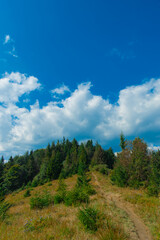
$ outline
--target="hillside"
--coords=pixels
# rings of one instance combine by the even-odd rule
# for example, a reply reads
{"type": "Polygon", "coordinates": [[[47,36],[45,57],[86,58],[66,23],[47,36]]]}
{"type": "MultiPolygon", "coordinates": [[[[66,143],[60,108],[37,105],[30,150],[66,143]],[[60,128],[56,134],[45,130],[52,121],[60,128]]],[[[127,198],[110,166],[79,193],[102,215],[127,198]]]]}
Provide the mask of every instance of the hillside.
{"type": "MultiPolygon", "coordinates": [[[[56,180],[34,188],[30,188],[31,197],[24,197],[25,190],[14,192],[6,197],[5,201],[6,201],[12,205],[7,212],[7,216],[0,223],[0,239],[5,240],[14,239],[18,240],[23,239],[29,240],[34,239],[47,240],[57,239],[55,240],[66,239],[81,239],[85,240],[90,239],[102,239],[106,240],[131,239],[149,240],[151,239],[158,240],[160,237],[160,202],[158,198],[154,197],[148,197],[144,191],[140,190],[132,190],[128,188],[121,188],[112,185],[108,176],[96,172],[88,173],[91,178],[90,184],[97,192],[89,197],[90,200],[88,204],[82,203],[75,205],[67,206],[63,203],[57,204],[50,203],[52,204],[41,209],[30,209],[30,200],[37,194],[45,194],[50,193],[51,196],[55,196],[60,181],[56,180]],[[83,210],[82,205],[85,209],[86,205],[99,211],[99,216],[97,223],[97,229],[94,231],[86,230],[79,218],[79,209],[83,210]]],[[[75,187],[77,180],[77,175],[64,180],[67,187],[67,191],[71,190],[75,187]]]]}

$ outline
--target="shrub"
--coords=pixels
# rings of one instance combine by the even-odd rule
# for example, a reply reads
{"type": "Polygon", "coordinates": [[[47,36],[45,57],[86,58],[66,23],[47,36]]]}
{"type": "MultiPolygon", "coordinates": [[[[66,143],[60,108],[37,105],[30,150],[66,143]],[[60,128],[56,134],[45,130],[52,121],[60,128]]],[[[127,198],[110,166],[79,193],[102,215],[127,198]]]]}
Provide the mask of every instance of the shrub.
{"type": "Polygon", "coordinates": [[[93,170],[98,171],[103,174],[106,175],[110,174],[109,173],[109,169],[108,169],[106,164],[97,164],[99,165],[95,165],[92,169],[93,170]]]}
{"type": "Polygon", "coordinates": [[[148,186],[147,191],[148,196],[153,196],[158,197],[159,193],[159,190],[157,186],[153,184],[152,184],[148,186]]]}
{"type": "Polygon", "coordinates": [[[33,196],[30,200],[30,208],[33,209],[37,208],[41,209],[48,206],[53,203],[53,199],[51,195],[46,190],[43,195],[39,195],[37,194],[34,198],[33,196]]]}
{"type": "Polygon", "coordinates": [[[64,183],[64,179],[59,179],[58,188],[57,189],[57,193],[54,197],[54,203],[57,204],[58,204],[65,201],[65,198],[67,193],[66,188],[66,184],[64,183]]]}
{"type": "Polygon", "coordinates": [[[117,186],[121,187],[125,187],[127,185],[128,175],[124,167],[120,165],[117,165],[112,172],[111,177],[111,181],[117,185],[117,186]]]}
{"type": "Polygon", "coordinates": [[[82,191],[87,193],[85,194],[92,195],[96,193],[96,192],[93,188],[89,183],[91,180],[92,179],[88,178],[87,174],[83,174],[83,175],[77,178],[76,188],[80,190],[78,191],[82,191]]]}
{"type": "Polygon", "coordinates": [[[37,187],[39,184],[38,180],[35,178],[34,178],[32,182],[32,187],[37,187]]]}
{"type": "Polygon", "coordinates": [[[60,194],[59,193],[55,195],[54,198],[54,204],[58,204],[62,202],[64,202],[64,197],[60,194]]]}
{"type": "Polygon", "coordinates": [[[74,205],[78,205],[83,202],[85,203],[89,203],[89,195],[82,189],[75,188],[71,191],[67,192],[66,196],[64,200],[65,200],[65,204],[68,206],[74,205]]]}
{"type": "Polygon", "coordinates": [[[87,208],[80,209],[78,215],[78,217],[81,223],[84,225],[85,229],[90,231],[93,232],[97,231],[98,227],[99,227],[100,223],[101,216],[98,210],[94,208],[90,207],[85,207],[87,208]]]}
{"type": "Polygon", "coordinates": [[[50,182],[49,181],[48,186],[52,186],[52,183],[50,182]]]}
{"type": "Polygon", "coordinates": [[[3,221],[7,215],[7,211],[11,206],[12,205],[7,202],[4,201],[0,203],[0,221],[3,221]]]}
{"type": "Polygon", "coordinates": [[[30,181],[29,181],[26,186],[27,188],[32,186],[32,182],[30,181]]]}
{"type": "Polygon", "coordinates": [[[24,197],[30,197],[31,195],[30,190],[28,188],[24,194],[24,197]]]}
{"type": "Polygon", "coordinates": [[[0,204],[5,198],[5,192],[1,187],[0,190],[0,204]]]}

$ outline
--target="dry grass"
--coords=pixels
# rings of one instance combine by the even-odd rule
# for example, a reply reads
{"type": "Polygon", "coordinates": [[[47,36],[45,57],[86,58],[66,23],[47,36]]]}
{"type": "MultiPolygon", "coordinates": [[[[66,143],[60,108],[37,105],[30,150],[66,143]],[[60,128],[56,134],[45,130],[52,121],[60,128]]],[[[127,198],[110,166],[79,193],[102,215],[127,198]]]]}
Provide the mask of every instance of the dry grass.
{"type": "MultiPolygon", "coordinates": [[[[133,208],[136,214],[141,217],[150,230],[150,231],[153,236],[153,240],[159,240],[160,238],[160,196],[159,198],[153,197],[149,197],[146,193],[146,191],[142,189],[138,190],[130,189],[129,187],[127,188],[120,188],[116,186],[111,184],[109,177],[105,177],[101,174],[97,173],[98,178],[101,183],[103,188],[106,193],[108,192],[108,193],[112,192],[120,194],[123,200],[129,202],[133,208]]],[[[127,224],[126,221],[125,221],[124,225],[128,225],[129,224],[131,228],[133,224],[129,223],[127,224]]],[[[121,216],[122,221],[123,221],[123,217],[121,216]]],[[[119,217],[122,214],[118,214],[119,217]]]]}
{"type": "MultiPolygon", "coordinates": [[[[55,194],[58,186],[58,180],[53,181],[51,186],[48,186],[48,183],[42,186],[34,188],[31,192],[31,197],[29,197],[24,199],[24,194],[25,190],[15,194],[8,195],[6,199],[8,202],[13,204],[8,213],[9,216],[4,222],[0,223],[0,239],[3,240],[30,240],[34,239],[43,240],[59,240],[63,239],[70,240],[70,239],[77,240],[81,239],[86,240],[99,240],[131,239],[126,235],[133,229],[133,225],[125,212],[117,208],[113,203],[111,204],[107,203],[105,198],[98,193],[90,197],[90,205],[95,207],[104,214],[104,218],[98,231],[95,233],[86,232],[83,226],[79,222],[77,217],[78,209],[77,207],[67,207],[63,204],[51,205],[48,207],[41,210],[31,210],[29,202],[30,202],[30,198],[36,194],[37,193],[41,193],[45,190],[49,191],[53,195],[55,194]],[[123,229],[125,229],[126,234],[125,234],[123,229]]],[[[119,191],[124,197],[130,192],[135,192],[128,189],[121,189],[111,185],[109,179],[104,176],[100,174],[96,173],[102,185],[103,190],[106,192],[115,192],[119,191]]],[[[73,177],[66,179],[65,182],[67,185],[67,189],[70,190],[74,187],[76,182],[77,176],[73,176],[73,177]]],[[[91,182],[95,189],[97,187],[93,179],[91,182]]]]}

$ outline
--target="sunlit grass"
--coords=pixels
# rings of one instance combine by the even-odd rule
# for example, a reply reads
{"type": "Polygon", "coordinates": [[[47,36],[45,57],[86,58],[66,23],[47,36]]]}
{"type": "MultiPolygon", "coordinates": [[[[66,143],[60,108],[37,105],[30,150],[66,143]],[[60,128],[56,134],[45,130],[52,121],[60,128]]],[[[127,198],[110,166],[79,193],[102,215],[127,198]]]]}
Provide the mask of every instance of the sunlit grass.
{"type": "MultiPolygon", "coordinates": [[[[81,239],[85,240],[89,239],[98,240],[113,240],[130,239],[129,236],[130,231],[134,231],[134,227],[126,212],[118,208],[114,203],[110,203],[106,201],[105,196],[102,195],[97,191],[95,195],[90,196],[90,202],[88,206],[98,209],[99,213],[103,213],[104,218],[102,218],[95,232],[88,232],[78,218],[79,207],[86,206],[85,202],[79,206],[67,206],[63,203],[57,204],[56,205],[52,204],[42,209],[30,209],[30,199],[37,194],[43,194],[44,190],[49,192],[53,196],[57,193],[58,183],[58,179],[48,184],[34,188],[30,192],[32,196],[25,198],[24,195],[26,190],[16,193],[8,195],[6,200],[13,205],[8,212],[9,217],[6,218],[0,225],[0,240],[7,240],[13,239],[17,240],[24,239],[29,240],[36,239],[41,240],[64,239],[68,240],[73,239],[81,239]]],[[[160,219],[160,207],[159,200],[153,197],[149,197],[141,190],[132,190],[128,188],[119,188],[111,184],[109,177],[96,173],[97,176],[103,190],[107,194],[113,192],[121,195],[124,200],[133,204],[137,214],[143,218],[145,222],[151,225],[150,227],[155,237],[154,239],[158,239],[158,231],[160,231],[159,225],[160,219]]],[[[72,190],[76,184],[77,176],[74,176],[65,180],[67,187],[67,191],[72,190]]],[[[91,184],[97,190],[96,182],[92,179],[91,184]]]]}

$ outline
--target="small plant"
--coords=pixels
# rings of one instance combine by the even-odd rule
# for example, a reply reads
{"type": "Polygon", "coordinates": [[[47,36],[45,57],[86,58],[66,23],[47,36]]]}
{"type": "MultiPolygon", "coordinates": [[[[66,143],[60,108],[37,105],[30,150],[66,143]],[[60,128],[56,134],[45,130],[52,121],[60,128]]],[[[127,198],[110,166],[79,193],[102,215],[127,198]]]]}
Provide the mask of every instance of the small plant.
{"type": "Polygon", "coordinates": [[[99,238],[97,239],[104,240],[125,240],[129,239],[129,238],[119,224],[116,224],[112,221],[111,217],[107,216],[106,217],[106,218],[104,222],[105,226],[104,224],[104,230],[99,233],[99,238]]]}
{"type": "Polygon", "coordinates": [[[26,188],[28,188],[32,186],[32,183],[33,182],[29,181],[26,186],[26,188]]]}
{"type": "Polygon", "coordinates": [[[40,230],[47,226],[52,222],[52,220],[51,216],[46,216],[48,217],[41,217],[37,219],[29,219],[24,225],[24,230],[25,232],[29,232],[37,230],[40,230]]]}
{"type": "Polygon", "coordinates": [[[0,204],[3,200],[4,202],[5,196],[5,191],[4,193],[3,189],[0,188],[0,204]]]}
{"type": "Polygon", "coordinates": [[[87,193],[82,189],[75,188],[71,191],[67,192],[65,199],[65,204],[68,206],[75,205],[79,205],[79,204],[84,202],[85,203],[89,203],[89,197],[88,193],[87,193]]]}
{"type": "Polygon", "coordinates": [[[65,198],[67,193],[66,188],[66,184],[64,183],[64,179],[59,179],[58,188],[57,189],[57,193],[54,197],[54,203],[57,204],[58,204],[65,201],[65,198]]]}
{"type": "Polygon", "coordinates": [[[57,192],[66,191],[66,187],[67,187],[64,181],[64,179],[60,178],[58,184],[57,192]]]}
{"type": "Polygon", "coordinates": [[[80,190],[78,191],[82,191],[87,193],[85,194],[92,195],[96,193],[96,192],[90,184],[89,182],[91,181],[90,177],[89,179],[86,173],[84,173],[84,174],[78,177],[77,179],[76,188],[80,190]]]}
{"type": "Polygon", "coordinates": [[[54,197],[54,204],[58,204],[64,202],[64,198],[61,194],[57,193],[54,197]]]}
{"type": "Polygon", "coordinates": [[[30,197],[31,195],[30,190],[28,188],[24,194],[24,197],[30,197]]]}
{"type": "Polygon", "coordinates": [[[37,208],[41,209],[50,205],[51,204],[53,204],[53,198],[50,194],[50,193],[46,191],[43,195],[39,195],[37,194],[34,198],[33,196],[30,200],[30,208],[33,209],[37,208]]]}
{"type": "Polygon", "coordinates": [[[98,171],[104,175],[108,175],[109,173],[109,169],[108,169],[106,164],[100,164],[93,166],[92,170],[98,171]]]}
{"type": "Polygon", "coordinates": [[[81,223],[84,225],[85,229],[90,231],[93,232],[97,231],[98,228],[100,224],[99,225],[101,217],[101,216],[98,210],[94,208],[90,207],[85,207],[87,208],[80,209],[78,215],[78,217],[81,223]]]}
{"type": "Polygon", "coordinates": [[[153,196],[158,197],[159,193],[159,191],[158,187],[153,184],[152,184],[148,186],[147,191],[148,196],[153,196]]]}
{"type": "Polygon", "coordinates": [[[0,203],[0,221],[3,221],[7,216],[7,211],[11,206],[12,205],[7,202],[4,201],[0,203]]]}

